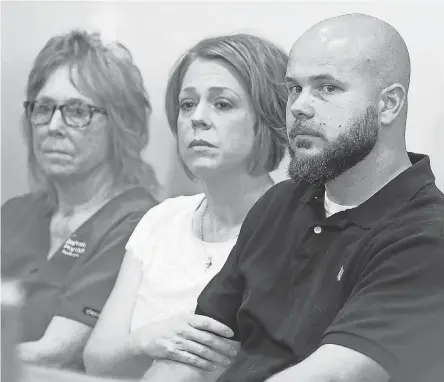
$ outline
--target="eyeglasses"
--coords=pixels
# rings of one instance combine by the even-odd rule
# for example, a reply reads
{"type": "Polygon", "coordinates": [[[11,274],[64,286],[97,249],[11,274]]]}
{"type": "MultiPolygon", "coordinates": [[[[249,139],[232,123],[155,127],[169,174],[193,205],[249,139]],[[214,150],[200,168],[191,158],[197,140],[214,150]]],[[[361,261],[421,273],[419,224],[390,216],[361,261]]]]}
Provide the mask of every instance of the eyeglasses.
{"type": "Polygon", "coordinates": [[[60,110],[64,123],[70,127],[79,128],[85,127],[90,124],[92,118],[95,113],[100,113],[104,115],[108,115],[106,109],[86,104],[70,104],[56,105],[51,103],[39,101],[27,101],[23,104],[26,111],[26,116],[31,123],[35,125],[44,125],[50,123],[51,120],[56,110],[60,110]]]}

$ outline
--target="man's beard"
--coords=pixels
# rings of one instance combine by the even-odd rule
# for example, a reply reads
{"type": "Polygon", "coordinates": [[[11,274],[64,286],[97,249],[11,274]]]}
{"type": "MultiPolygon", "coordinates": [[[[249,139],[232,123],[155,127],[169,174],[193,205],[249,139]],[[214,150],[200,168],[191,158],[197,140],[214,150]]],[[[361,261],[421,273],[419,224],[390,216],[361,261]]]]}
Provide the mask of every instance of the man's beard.
{"type": "MultiPolygon", "coordinates": [[[[329,145],[317,155],[309,156],[303,158],[297,157],[291,146],[289,149],[291,160],[287,172],[289,177],[296,182],[304,181],[314,185],[320,185],[334,179],[363,160],[373,150],[378,138],[378,118],[376,110],[373,106],[368,106],[363,116],[354,121],[349,129],[338,136],[334,142],[329,145]]],[[[304,146],[305,142],[300,142],[304,146]]]]}

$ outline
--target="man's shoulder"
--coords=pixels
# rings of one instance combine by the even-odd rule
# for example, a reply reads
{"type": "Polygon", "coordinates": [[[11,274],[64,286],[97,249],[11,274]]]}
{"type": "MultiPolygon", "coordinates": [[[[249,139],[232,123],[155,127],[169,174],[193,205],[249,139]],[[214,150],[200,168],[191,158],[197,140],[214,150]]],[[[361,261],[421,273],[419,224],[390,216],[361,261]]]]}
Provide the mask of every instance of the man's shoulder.
{"type": "Polygon", "coordinates": [[[291,201],[300,199],[308,190],[311,186],[305,183],[297,183],[290,179],[291,180],[285,180],[276,184],[269,189],[258,201],[255,205],[255,207],[260,208],[269,207],[278,209],[284,207],[291,201]]]}
{"type": "Polygon", "coordinates": [[[411,230],[411,227],[416,227],[418,233],[427,233],[440,235],[444,236],[444,195],[433,182],[423,187],[395,213],[394,218],[396,222],[395,226],[406,229],[411,230]]]}
{"type": "Polygon", "coordinates": [[[444,227],[444,196],[434,183],[430,183],[423,187],[402,205],[386,213],[371,229],[368,238],[372,240],[373,244],[372,248],[377,251],[381,250],[387,253],[392,248],[398,251],[402,247],[404,253],[415,248],[427,248],[428,254],[428,258],[432,258],[432,252],[437,254],[440,261],[444,261],[444,227]]]}
{"type": "MultiPolygon", "coordinates": [[[[411,194],[400,207],[393,211],[393,215],[399,224],[406,226],[421,226],[421,231],[436,232],[438,226],[442,235],[442,226],[444,218],[444,195],[436,185],[434,176],[430,166],[429,158],[426,156],[422,156],[415,154],[419,159],[413,160],[411,169],[406,170],[405,173],[409,177],[404,177],[402,183],[397,183],[397,187],[406,189],[405,195],[411,194]]],[[[400,189],[401,194],[404,192],[400,189]]],[[[413,155],[410,159],[414,159],[413,155]]]]}
{"type": "Polygon", "coordinates": [[[292,180],[285,180],[274,185],[268,190],[262,196],[253,206],[250,210],[243,225],[256,227],[262,223],[264,224],[268,224],[270,219],[274,221],[278,220],[278,217],[286,213],[290,210],[295,211],[300,199],[305,195],[311,186],[307,184],[296,183],[292,180]]]}

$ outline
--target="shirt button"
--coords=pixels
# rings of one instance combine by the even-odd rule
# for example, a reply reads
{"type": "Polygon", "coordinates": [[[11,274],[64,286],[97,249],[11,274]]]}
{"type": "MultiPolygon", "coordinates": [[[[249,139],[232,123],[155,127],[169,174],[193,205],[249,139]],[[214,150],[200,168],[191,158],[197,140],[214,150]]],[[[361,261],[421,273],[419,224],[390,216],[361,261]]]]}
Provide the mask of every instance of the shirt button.
{"type": "Polygon", "coordinates": [[[320,226],[316,226],[315,228],[314,226],[314,231],[316,234],[320,234],[322,232],[322,228],[320,226]]]}

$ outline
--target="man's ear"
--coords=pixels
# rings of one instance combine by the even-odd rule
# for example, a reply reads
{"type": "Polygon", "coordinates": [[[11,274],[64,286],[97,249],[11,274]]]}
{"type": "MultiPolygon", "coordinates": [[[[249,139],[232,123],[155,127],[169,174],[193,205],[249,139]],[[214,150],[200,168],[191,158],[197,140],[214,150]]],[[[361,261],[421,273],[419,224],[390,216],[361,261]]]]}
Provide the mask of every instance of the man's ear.
{"type": "Polygon", "coordinates": [[[382,125],[390,125],[395,121],[402,109],[406,100],[407,94],[405,89],[403,85],[399,83],[396,83],[392,85],[383,89],[380,94],[379,108],[380,120],[382,125]]]}

